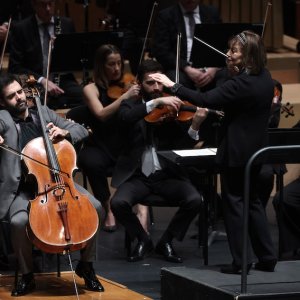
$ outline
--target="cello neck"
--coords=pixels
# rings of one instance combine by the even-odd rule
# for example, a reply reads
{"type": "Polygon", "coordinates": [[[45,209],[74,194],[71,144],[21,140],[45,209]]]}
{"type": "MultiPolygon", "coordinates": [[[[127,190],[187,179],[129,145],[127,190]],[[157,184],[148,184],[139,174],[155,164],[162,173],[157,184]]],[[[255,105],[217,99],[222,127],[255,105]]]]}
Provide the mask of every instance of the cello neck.
{"type": "Polygon", "coordinates": [[[41,125],[43,135],[43,139],[44,141],[50,168],[55,170],[59,170],[60,172],[60,167],[58,161],[52,142],[49,137],[48,132],[49,131],[47,127],[43,116],[41,103],[40,98],[38,95],[34,95],[36,106],[38,110],[38,113],[41,125]]]}

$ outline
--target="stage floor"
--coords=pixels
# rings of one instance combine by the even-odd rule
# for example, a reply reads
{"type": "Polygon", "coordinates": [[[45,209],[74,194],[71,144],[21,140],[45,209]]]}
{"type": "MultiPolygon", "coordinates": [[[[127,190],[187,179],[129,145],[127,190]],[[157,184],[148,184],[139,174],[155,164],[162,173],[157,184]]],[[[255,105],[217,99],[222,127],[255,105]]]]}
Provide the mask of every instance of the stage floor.
{"type": "MultiPolygon", "coordinates": [[[[45,300],[52,299],[63,299],[61,300],[77,299],[74,286],[72,272],[62,272],[61,277],[57,277],[55,273],[49,273],[37,274],[35,275],[36,283],[36,290],[28,295],[22,296],[22,299],[41,299],[45,300]]],[[[104,287],[105,291],[103,293],[88,291],[83,288],[84,284],[83,280],[77,276],[75,276],[78,289],[79,299],[85,300],[83,299],[120,300],[150,300],[152,299],[128,289],[127,287],[99,276],[98,277],[104,287]]],[[[11,294],[12,286],[14,283],[14,276],[0,275],[0,300],[12,299],[11,294]]]]}
{"type": "Polygon", "coordinates": [[[275,272],[263,272],[251,269],[247,278],[247,290],[246,294],[241,294],[241,275],[236,275],[224,274],[219,271],[219,267],[214,266],[201,269],[181,267],[162,268],[162,300],[171,299],[175,300],[184,299],[234,299],[243,295],[249,297],[246,299],[300,299],[300,261],[280,261],[276,266],[275,272]],[[180,295],[184,289],[185,294],[180,295]]]}

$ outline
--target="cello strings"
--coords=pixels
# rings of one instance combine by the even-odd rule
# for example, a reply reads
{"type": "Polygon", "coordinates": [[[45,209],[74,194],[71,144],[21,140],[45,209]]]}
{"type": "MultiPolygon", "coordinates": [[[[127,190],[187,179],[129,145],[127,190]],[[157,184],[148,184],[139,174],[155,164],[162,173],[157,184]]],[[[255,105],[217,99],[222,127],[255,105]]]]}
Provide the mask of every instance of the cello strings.
{"type": "Polygon", "coordinates": [[[1,148],[18,156],[22,159],[23,157],[27,158],[40,165],[50,170],[51,171],[66,177],[69,178],[70,178],[70,175],[64,171],[53,168],[48,165],[33,158],[12,148],[5,144],[1,144],[0,147],[1,148]]]}

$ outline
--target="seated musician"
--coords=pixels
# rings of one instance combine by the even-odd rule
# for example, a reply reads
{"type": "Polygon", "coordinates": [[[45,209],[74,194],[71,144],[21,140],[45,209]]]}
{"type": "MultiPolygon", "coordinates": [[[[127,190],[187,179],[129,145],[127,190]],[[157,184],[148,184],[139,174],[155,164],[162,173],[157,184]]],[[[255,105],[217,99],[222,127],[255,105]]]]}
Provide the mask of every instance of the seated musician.
{"type": "Polygon", "coordinates": [[[207,109],[198,109],[194,117],[191,127],[187,122],[179,123],[172,121],[159,124],[147,123],[144,118],[156,107],[160,105],[167,105],[178,111],[182,101],[175,97],[162,97],[163,86],[156,81],[151,79],[149,75],[158,72],[162,72],[162,66],[154,60],[145,60],[138,69],[138,81],[141,91],[141,98],[124,100],[121,104],[119,110],[119,117],[127,142],[122,153],[119,157],[112,178],[112,185],[117,188],[111,202],[112,211],[117,219],[126,229],[132,240],[136,239],[137,243],[132,253],[126,258],[130,262],[142,260],[152,252],[154,248],[152,240],[139,221],[137,217],[132,211],[132,207],[137,203],[160,206],[175,206],[179,207],[156,246],[155,251],[168,261],[181,264],[182,258],[173,250],[172,242],[174,238],[182,242],[190,224],[199,211],[201,203],[201,196],[195,186],[191,184],[185,171],[177,166],[167,166],[159,158],[156,151],[192,147],[195,143],[200,125],[207,115],[207,109]],[[145,202],[145,197],[152,194],[162,195],[162,202],[158,203],[151,201],[151,197],[147,197],[149,202],[145,202]]]}
{"type": "MultiPolygon", "coordinates": [[[[18,261],[18,265],[22,274],[21,278],[12,292],[12,296],[19,296],[24,295],[32,291],[35,287],[35,282],[33,274],[32,248],[32,244],[27,236],[26,227],[28,224],[28,210],[29,200],[34,199],[36,184],[26,181],[26,175],[24,171],[22,172],[20,156],[11,153],[1,148],[0,159],[0,219],[7,219],[11,227],[11,239],[14,251],[18,261]]],[[[2,75],[0,78],[0,104],[4,109],[0,111],[0,144],[4,143],[12,148],[19,150],[23,149],[25,145],[33,139],[42,136],[41,126],[38,117],[37,110],[33,108],[28,108],[25,94],[21,86],[14,76],[10,75],[2,75]]],[[[82,140],[88,136],[88,131],[80,125],[62,118],[45,106],[42,106],[42,113],[49,130],[49,137],[54,143],[65,138],[74,143],[82,140]]],[[[104,290],[101,284],[95,275],[92,263],[95,257],[96,247],[96,235],[88,241],[87,245],[81,252],[81,257],[75,272],[79,276],[84,278],[87,289],[100,292],[104,290]]],[[[97,200],[85,190],[77,184],[77,190],[83,194],[88,194],[89,200],[96,209],[99,216],[101,206],[97,200]]]]}
{"type": "MultiPolygon", "coordinates": [[[[60,33],[71,33],[75,31],[74,26],[71,20],[66,17],[54,17],[55,0],[31,0],[35,14],[28,17],[12,26],[10,34],[10,45],[9,72],[15,74],[22,74],[33,75],[44,88],[46,87],[46,78],[48,62],[49,44],[50,37],[60,33]]],[[[48,83],[49,103],[49,107],[54,108],[67,108],[76,106],[82,102],[82,89],[75,79],[74,75],[70,73],[64,73],[62,74],[51,74],[48,83]]]]}
{"type": "MultiPolygon", "coordinates": [[[[88,177],[94,196],[100,201],[105,210],[106,215],[102,229],[108,232],[112,232],[116,230],[116,222],[110,207],[110,190],[107,179],[108,174],[108,170],[113,169],[117,158],[121,150],[122,144],[122,137],[119,132],[117,113],[120,105],[123,100],[129,98],[135,99],[138,95],[140,90],[139,86],[135,84],[123,93],[122,89],[118,87],[118,83],[122,83],[124,72],[124,61],[118,48],[113,45],[108,44],[100,46],[97,50],[95,55],[94,72],[94,82],[89,84],[84,87],[84,101],[92,117],[88,121],[93,133],[89,141],[85,143],[78,156],[78,165],[88,177]],[[115,86],[117,93],[110,93],[115,86]],[[113,100],[111,97],[117,97],[113,100]]],[[[139,205],[137,213],[145,227],[147,223],[147,208],[139,205]]]]}

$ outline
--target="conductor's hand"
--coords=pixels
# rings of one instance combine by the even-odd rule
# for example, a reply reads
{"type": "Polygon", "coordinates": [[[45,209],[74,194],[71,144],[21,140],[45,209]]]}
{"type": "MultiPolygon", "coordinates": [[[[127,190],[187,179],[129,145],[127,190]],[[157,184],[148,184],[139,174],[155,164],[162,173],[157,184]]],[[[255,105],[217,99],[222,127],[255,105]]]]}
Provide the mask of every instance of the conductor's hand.
{"type": "Polygon", "coordinates": [[[191,126],[192,128],[193,129],[197,131],[200,129],[200,126],[206,118],[209,112],[210,111],[206,108],[203,108],[197,107],[197,109],[193,117],[191,126]]]}
{"type": "Polygon", "coordinates": [[[149,74],[149,78],[150,77],[156,81],[161,83],[162,84],[166,87],[169,88],[171,87],[176,83],[171,80],[165,75],[161,73],[156,73],[152,74],[149,74]]]}
{"type": "Polygon", "coordinates": [[[56,143],[63,140],[64,139],[69,135],[69,131],[64,129],[62,129],[56,126],[51,122],[47,125],[47,127],[49,132],[48,132],[50,140],[52,140],[53,143],[56,143]]]}
{"type": "Polygon", "coordinates": [[[0,134],[0,145],[4,143],[4,140],[2,136],[0,134]]]}
{"type": "MultiPolygon", "coordinates": [[[[52,81],[48,80],[48,93],[52,96],[58,96],[62,94],[64,94],[64,90],[63,90],[58,86],[54,83],[52,81]]],[[[41,84],[42,84],[45,89],[46,87],[46,80],[47,82],[46,78],[43,78],[41,82],[41,84]]]]}

